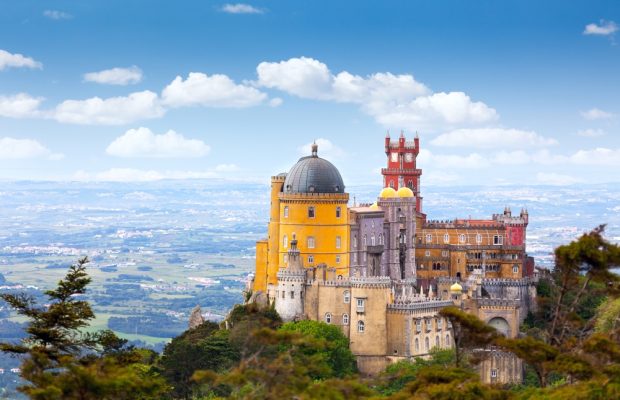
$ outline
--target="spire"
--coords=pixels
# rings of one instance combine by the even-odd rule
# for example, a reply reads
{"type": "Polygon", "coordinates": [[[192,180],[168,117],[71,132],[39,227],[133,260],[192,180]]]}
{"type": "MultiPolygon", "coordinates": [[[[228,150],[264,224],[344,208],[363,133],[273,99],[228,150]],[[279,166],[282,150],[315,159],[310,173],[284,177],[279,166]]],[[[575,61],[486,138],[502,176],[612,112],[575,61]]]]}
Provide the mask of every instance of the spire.
{"type": "Polygon", "coordinates": [[[432,285],[429,284],[428,299],[429,297],[429,299],[434,297],[433,289],[432,285]]]}
{"type": "Polygon", "coordinates": [[[288,252],[288,260],[289,264],[288,269],[292,271],[300,271],[304,269],[301,263],[300,251],[297,247],[298,242],[294,235],[290,243],[290,248],[288,252]]]}
{"type": "Polygon", "coordinates": [[[388,138],[390,138],[389,130],[390,129],[386,130],[386,138],[390,139],[388,138]]]}
{"type": "Polygon", "coordinates": [[[404,132],[405,131],[401,130],[400,138],[404,138],[404,132]]]}
{"type": "Polygon", "coordinates": [[[312,156],[314,157],[318,157],[318,146],[315,140],[312,145],[312,156]]]}
{"type": "Polygon", "coordinates": [[[423,287],[424,286],[420,285],[420,294],[419,292],[420,296],[422,296],[423,298],[424,294],[423,287]]]}

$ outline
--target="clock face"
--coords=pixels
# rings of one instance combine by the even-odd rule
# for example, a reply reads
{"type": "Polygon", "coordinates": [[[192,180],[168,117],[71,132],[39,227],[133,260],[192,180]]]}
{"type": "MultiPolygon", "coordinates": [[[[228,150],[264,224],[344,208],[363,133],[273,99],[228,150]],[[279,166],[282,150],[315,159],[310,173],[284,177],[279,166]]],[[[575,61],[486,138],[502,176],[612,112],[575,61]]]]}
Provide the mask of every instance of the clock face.
{"type": "Polygon", "coordinates": [[[391,161],[393,162],[397,162],[398,160],[398,153],[394,152],[392,152],[391,155],[391,161]]]}
{"type": "Polygon", "coordinates": [[[408,162],[412,162],[413,160],[413,154],[411,153],[407,153],[405,156],[405,161],[408,162]]]}

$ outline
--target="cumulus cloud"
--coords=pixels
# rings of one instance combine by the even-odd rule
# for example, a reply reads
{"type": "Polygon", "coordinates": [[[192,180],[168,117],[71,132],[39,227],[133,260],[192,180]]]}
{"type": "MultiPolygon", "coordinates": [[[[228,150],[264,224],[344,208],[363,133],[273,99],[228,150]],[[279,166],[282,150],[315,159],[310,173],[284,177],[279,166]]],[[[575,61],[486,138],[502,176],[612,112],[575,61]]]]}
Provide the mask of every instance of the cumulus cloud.
{"type": "Polygon", "coordinates": [[[39,109],[40,104],[44,99],[40,97],[33,97],[25,93],[19,93],[19,94],[8,96],[0,96],[0,116],[12,118],[25,118],[38,116],[40,114],[39,109]]]}
{"type": "Polygon", "coordinates": [[[343,150],[339,147],[333,144],[330,140],[323,138],[319,138],[314,141],[303,145],[298,148],[301,155],[306,156],[311,154],[312,148],[313,143],[316,143],[318,147],[318,152],[319,156],[323,157],[334,158],[343,156],[345,154],[343,150]]]}
{"type": "Polygon", "coordinates": [[[0,49],[0,71],[9,68],[21,68],[42,69],[42,64],[29,57],[23,56],[25,55],[15,53],[15,54],[10,53],[7,51],[0,49]]]}
{"type": "Polygon", "coordinates": [[[126,85],[139,83],[142,79],[142,72],[140,68],[136,66],[132,66],[128,68],[122,68],[118,67],[97,72],[92,72],[84,74],[84,80],[88,82],[93,82],[102,84],[121,85],[126,85]]]}
{"type": "Polygon", "coordinates": [[[39,142],[32,139],[17,139],[9,137],[0,138],[0,160],[32,159],[39,158],[43,158],[53,160],[59,160],[63,158],[62,154],[53,153],[39,142]]]}
{"type": "Polygon", "coordinates": [[[588,120],[594,120],[609,119],[615,116],[614,115],[614,114],[601,110],[597,108],[593,108],[591,109],[586,111],[582,111],[581,113],[582,117],[588,120]]]}
{"type": "Polygon", "coordinates": [[[606,36],[614,34],[618,30],[618,26],[614,21],[610,21],[600,20],[600,24],[593,23],[587,24],[583,32],[584,35],[599,35],[606,36]]]}
{"type": "Polygon", "coordinates": [[[591,138],[603,136],[606,134],[604,130],[598,129],[584,129],[586,130],[581,130],[577,132],[577,136],[587,137],[591,138]]]}
{"type": "Polygon", "coordinates": [[[257,66],[258,86],[280,90],[298,97],[319,100],[359,104],[364,111],[380,123],[387,126],[422,128],[487,123],[497,119],[497,112],[482,102],[473,102],[469,96],[462,92],[432,93],[428,87],[409,74],[395,75],[391,73],[376,73],[364,77],[344,71],[334,75],[325,64],[315,59],[303,57],[276,62],[262,62],[257,66]]]}
{"type": "Polygon", "coordinates": [[[155,118],[163,116],[165,112],[156,93],[149,91],[130,93],[128,96],[115,97],[103,99],[99,97],[95,97],[83,100],[68,100],[64,101],[57,106],[53,113],[53,118],[60,122],[66,123],[79,124],[121,125],[144,119],[155,118]]]}
{"type": "Polygon", "coordinates": [[[590,150],[579,150],[570,157],[570,161],[575,164],[584,165],[611,166],[620,166],[620,149],[598,148],[590,150]]]}
{"type": "Polygon", "coordinates": [[[534,132],[514,129],[492,128],[479,128],[475,129],[460,129],[445,133],[440,135],[431,141],[431,144],[438,146],[451,147],[464,147],[484,149],[497,148],[525,148],[547,146],[554,145],[558,143],[555,139],[543,137],[534,132]]]}
{"type": "Polygon", "coordinates": [[[165,87],[162,93],[162,100],[165,105],[172,107],[178,107],[199,105],[209,107],[228,107],[239,108],[255,106],[264,102],[267,98],[266,94],[251,86],[243,84],[237,84],[226,75],[218,74],[209,76],[203,73],[191,72],[185,80],[178,75],[169,85],[165,87]]]}
{"type": "Polygon", "coordinates": [[[264,10],[260,9],[248,4],[237,3],[235,4],[225,4],[219,9],[223,12],[233,14],[263,14],[264,10]]]}
{"type": "Polygon", "coordinates": [[[43,13],[44,16],[50,19],[57,20],[65,20],[73,18],[73,16],[69,13],[57,10],[45,10],[43,13]]]}
{"type": "Polygon", "coordinates": [[[173,158],[202,157],[208,154],[210,147],[200,140],[194,139],[187,139],[182,135],[170,130],[163,134],[154,134],[149,128],[140,127],[140,128],[127,130],[125,134],[115,139],[106,149],[106,153],[113,156],[129,158],[138,157],[167,158],[173,158]]]}
{"type": "Polygon", "coordinates": [[[476,169],[486,167],[490,164],[489,160],[477,153],[472,153],[467,155],[445,154],[435,154],[427,149],[421,149],[417,159],[420,165],[431,165],[438,170],[447,169],[476,169]]]}

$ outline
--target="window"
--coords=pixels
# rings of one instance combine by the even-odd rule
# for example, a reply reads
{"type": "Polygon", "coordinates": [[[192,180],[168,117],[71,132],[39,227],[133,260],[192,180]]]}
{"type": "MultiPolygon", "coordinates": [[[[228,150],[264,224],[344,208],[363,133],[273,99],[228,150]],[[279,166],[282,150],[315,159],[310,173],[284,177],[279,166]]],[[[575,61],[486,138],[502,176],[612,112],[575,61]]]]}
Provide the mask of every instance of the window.
{"type": "Polygon", "coordinates": [[[381,245],[385,244],[384,243],[383,235],[381,234],[379,234],[379,244],[381,245]]]}
{"type": "Polygon", "coordinates": [[[343,300],[345,304],[351,303],[350,302],[350,293],[349,291],[345,291],[343,295],[343,300]]]}
{"type": "Polygon", "coordinates": [[[503,236],[499,235],[494,235],[493,238],[493,244],[496,245],[502,245],[503,243],[503,236]]]}
{"type": "Polygon", "coordinates": [[[365,303],[364,299],[357,298],[357,312],[364,312],[365,308],[365,303]]]}
{"type": "Polygon", "coordinates": [[[366,246],[367,242],[367,235],[364,235],[363,237],[363,241],[362,243],[364,248],[366,246]]]}
{"type": "Polygon", "coordinates": [[[285,291],[282,291],[282,299],[285,299],[285,291]]]}
{"type": "Polygon", "coordinates": [[[444,234],[444,243],[449,243],[450,241],[449,234],[445,233],[447,234],[444,234]]]}
{"type": "Polygon", "coordinates": [[[353,247],[356,248],[357,248],[357,236],[355,235],[353,239],[353,247]]]}
{"type": "Polygon", "coordinates": [[[336,236],[336,248],[339,249],[341,248],[341,238],[340,236],[336,236]]]}
{"type": "Polygon", "coordinates": [[[341,259],[340,260],[340,255],[337,255],[335,259],[337,264],[339,264],[341,259]]]}
{"type": "Polygon", "coordinates": [[[419,352],[419,340],[417,337],[415,340],[415,351],[418,352],[419,352]]]}
{"type": "Polygon", "coordinates": [[[422,320],[418,319],[420,320],[416,320],[416,332],[421,332],[422,328],[422,320]]]}
{"type": "Polygon", "coordinates": [[[425,339],[425,349],[428,353],[429,349],[429,339],[427,336],[425,339]]]}
{"type": "Polygon", "coordinates": [[[289,214],[289,207],[287,206],[285,206],[283,212],[283,214],[284,218],[288,218],[289,214]]]}
{"type": "Polygon", "coordinates": [[[294,299],[295,295],[294,297],[295,292],[294,291],[290,291],[290,298],[293,299],[294,299]]]}
{"type": "Polygon", "coordinates": [[[358,332],[363,333],[365,330],[365,326],[364,321],[358,321],[358,325],[357,323],[358,328],[358,332]]]}
{"type": "Polygon", "coordinates": [[[430,257],[430,250],[426,250],[425,253],[425,257],[430,257]]]}
{"type": "Polygon", "coordinates": [[[437,329],[440,330],[442,329],[443,325],[443,320],[441,319],[437,319],[436,321],[437,329]]]}
{"type": "Polygon", "coordinates": [[[315,248],[315,238],[313,236],[309,236],[307,239],[307,247],[311,249],[314,248],[315,248]]]}
{"type": "Polygon", "coordinates": [[[343,314],[342,319],[343,326],[344,325],[348,325],[349,323],[349,315],[347,314],[343,314]]]}
{"type": "Polygon", "coordinates": [[[331,313],[326,313],[325,316],[325,321],[327,324],[331,324],[332,317],[331,313]]]}
{"type": "Polygon", "coordinates": [[[482,242],[482,235],[480,234],[476,234],[476,242],[477,244],[481,244],[482,242]]]}
{"type": "Polygon", "coordinates": [[[308,258],[308,262],[309,264],[313,264],[314,263],[314,259],[313,255],[309,255],[308,258]]]}
{"type": "Polygon", "coordinates": [[[445,337],[445,347],[451,347],[450,336],[448,333],[445,337]]]}
{"type": "Polygon", "coordinates": [[[354,252],[353,255],[353,263],[357,263],[357,253],[354,252]]]}
{"type": "Polygon", "coordinates": [[[435,342],[435,346],[439,348],[440,346],[440,338],[437,334],[435,342]]]}
{"type": "Polygon", "coordinates": [[[371,245],[374,246],[375,246],[376,242],[375,237],[373,234],[371,237],[371,245]]]}
{"type": "Polygon", "coordinates": [[[337,206],[339,207],[336,207],[336,218],[340,218],[341,216],[341,207],[337,206]]]}
{"type": "Polygon", "coordinates": [[[519,272],[519,266],[515,264],[513,267],[513,273],[516,274],[519,272]]]}
{"type": "Polygon", "coordinates": [[[460,234],[459,238],[459,242],[462,243],[466,243],[466,235],[464,234],[460,234]]]}
{"type": "Polygon", "coordinates": [[[314,218],[315,216],[315,207],[313,206],[309,206],[308,209],[308,217],[310,218],[314,218]]]}
{"type": "Polygon", "coordinates": [[[442,250],[442,257],[447,257],[449,256],[449,252],[446,250],[442,250]]]}
{"type": "Polygon", "coordinates": [[[429,331],[431,331],[432,327],[432,322],[430,318],[427,318],[425,321],[426,329],[427,333],[429,331]]]}
{"type": "Polygon", "coordinates": [[[288,245],[288,239],[287,235],[284,235],[283,238],[283,246],[285,249],[288,245]]]}
{"type": "Polygon", "coordinates": [[[427,234],[426,237],[426,243],[432,243],[432,236],[431,234],[427,234]]]}
{"type": "Polygon", "coordinates": [[[491,372],[491,378],[497,378],[497,369],[492,369],[491,372]]]}

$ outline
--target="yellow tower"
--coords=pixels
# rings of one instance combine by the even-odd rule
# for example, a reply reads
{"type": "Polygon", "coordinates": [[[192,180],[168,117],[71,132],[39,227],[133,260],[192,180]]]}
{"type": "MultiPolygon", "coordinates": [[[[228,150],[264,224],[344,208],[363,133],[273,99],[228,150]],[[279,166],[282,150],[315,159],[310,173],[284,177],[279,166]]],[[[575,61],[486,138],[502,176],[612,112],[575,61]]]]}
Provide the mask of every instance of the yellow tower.
{"type": "Polygon", "coordinates": [[[318,157],[318,146],[313,143],[311,155],[301,158],[291,169],[288,174],[281,174],[272,178],[270,219],[267,240],[257,241],[256,275],[254,282],[254,290],[268,291],[269,286],[277,284],[277,272],[280,267],[286,267],[290,241],[297,239],[302,265],[308,267],[325,264],[336,269],[337,275],[349,276],[349,226],[347,205],[350,196],[345,192],[343,180],[337,168],[328,161],[318,157]]]}

